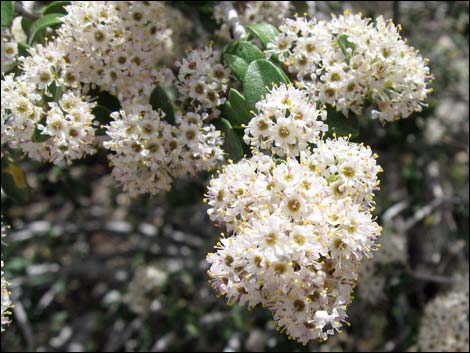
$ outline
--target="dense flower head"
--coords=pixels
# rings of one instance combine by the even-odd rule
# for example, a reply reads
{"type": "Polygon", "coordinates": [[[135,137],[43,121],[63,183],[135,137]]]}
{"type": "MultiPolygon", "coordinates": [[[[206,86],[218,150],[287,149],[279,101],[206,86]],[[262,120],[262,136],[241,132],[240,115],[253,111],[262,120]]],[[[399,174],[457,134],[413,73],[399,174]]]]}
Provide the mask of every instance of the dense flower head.
{"type": "Polygon", "coordinates": [[[420,330],[418,336],[418,345],[421,351],[442,352],[464,352],[468,351],[469,343],[469,298],[468,275],[467,278],[461,278],[464,284],[461,288],[455,288],[446,294],[438,296],[427,304],[425,308],[420,330]]]}
{"type": "Polygon", "coordinates": [[[56,42],[67,54],[67,60],[73,64],[74,72],[79,78],[81,82],[93,84],[116,96],[123,102],[131,101],[148,102],[152,90],[158,82],[158,71],[156,66],[163,56],[170,51],[172,46],[171,30],[167,27],[165,6],[163,2],[155,1],[94,1],[75,1],[66,7],[67,14],[61,18],[63,22],[59,30],[60,39],[56,42]]]}
{"type": "Polygon", "coordinates": [[[328,127],[322,120],[326,120],[326,111],[317,108],[315,103],[311,101],[307,92],[283,84],[279,86],[272,88],[265,98],[256,103],[256,108],[258,112],[250,121],[245,130],[244,141],[251,146],[254,151],[269,150],[280,156],[298,156],[300,152],[306,149],[309,143],[316,142],[321,133],[327,131],[328,127]]]}
{"type": "Polygon", "coordinates": [[[56,164],[65,161],[69,164],[74,160],[95,152],[94,143],[95,131],[92,125],[94,117],[92,110],[96,104],[87,96],[87,92],[77,80],[72,68],[63,59],[64,53],[51,42],[45,46],[38,44],[30,49],[30,56],[19,58],[22,71],[20,75],[10,74],[4,77],[1,82],[1,95],[2,99],[1,116],[2,145],[6,143],[15,148],[20,148],[33,159],[41,161],[48,161],[56,164]]]}
{"type": "Polygon", "coordinates": [[[391,22],[379,17],[374,21],[346,12],[342,15],[333,17],[329,22],[303,18],[287,19],[280,27],[280,34],[277,40],[269,45],[268,52],[278,55],[291,73],[296,75],[300,86],[304,87],[317,96],[322,103],[327,103],[347,115],[349,111],[362,115],[366,109],[371,108],[371,116],[385,122],[407,117],[415,111],[420,111],[430,90],[428,86],[430,75],[426,60],[422,58],[414,48],[410,46],[401,38],[398,27],[391,22]]]}
{"type": "MultiPolygon", "coordinates": [[[[309,157],[304,157],[299,161],[293,157],[278,163],[269,155],[255,154],[251,159],[242,159],[239,163],[225,166],[217,177],[212,179],[208,188],[207,201],[211,208],[208,212],[211,219],[227,228],[228,234],[217,244],[215,253],[210,253],[207,258],[210,265],[209,273],[214,288],[228,297],[229,302],[237,302],[253,307],[260,304],[270,309],[279,328],[297,341],[305,343],[313,339],[326,339],[341,327],[347,316],[346,312],[357,277],[357,269],[363,257],[370,257],[376,248],[376,240],[381,231],[368,208],[363,206],[357,197],[338,195],[333,185],[334,181],[323,175],[321,168],[313,168],[309,157]]],[[[325,144],[333,144],[338,141],[326,140],[325,144]]],[[[364,168],[363,163],[356,168],[364,168]]]]}
{"type": "Polygon", "coordinates": [[[175,64],[179,69],[177,77],[178,100],[180,105],[188,108],[197,113],[206,113],[211,118],[219,116],[220,112],[218,107],[225,103],[229,80],[229,70],[225,66],[221,64],[220,52],[211,48],[209,45],[200,49],[196,49],[189,52],[181,61],[175,64]]]}
{"type": "Polygon", "coordinates": [[[171,187],[173,178],[181,175],[192,174],[202,170],[208,169],[223,159],[223,153],[221,149],[222,139],[219,131],[211,124],[204,124],[205,115],[193,113],[177,114],[175,126],[164,120],[165,114],[161,111],[154,111],[150,105],[135,105],[128,106],[123,110],[111,114],[113,120],[107,128],[107,134],[110,138],[103,146],[113,152],[108,156],[113,169],[112,173],[125,190],[133,196],[143,193],[155,194],[160,190],[168,191],[171,187]]]}

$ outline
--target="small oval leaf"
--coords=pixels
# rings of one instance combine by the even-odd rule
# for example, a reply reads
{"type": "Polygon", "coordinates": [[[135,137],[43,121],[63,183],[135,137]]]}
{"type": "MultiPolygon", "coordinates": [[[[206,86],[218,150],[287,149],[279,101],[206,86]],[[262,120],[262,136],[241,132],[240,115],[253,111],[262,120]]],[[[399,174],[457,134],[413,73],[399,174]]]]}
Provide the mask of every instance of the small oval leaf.
{"type": "Polygon", "coordinates": [[[259,24],[255,24],[247,26],[248,32],[257,37],[261,42],[264,48],[266,48],[268,43],[274,42],[277,38],[279,36],[279,32],[277,28],[274,26],[267,23],[263,23],[259,24]]]}
{"type": "Polygon", "coordinates": [[[31,25],[28,43],[30,45],[36,41],[39,33],[43,30],[48,27],[55,27],[59,26],[62,22],[60,18],[65,14],[58,13],[52,13],[42,17],[37,20],[31,25]]]}
{"type": "Polygon", "coordinates": [[[70,1],[54,1],[48,5],[44,7],[43,7],[41,11],[42,15],[46,15],[56,13],[66,14],[67,13],[65,9],[65,7],[71,3],[70,1]]]}
{"type": "Polygon", "coordinates": [[[232,108],[234,109],[237,114],[238,118],[238,120],[242,123],[238,125],[245,124],[246,124],[250,121],[252,116],[249,111],[246,102],[245,98],[235,89],[231,88],[229,92],[228,98],[232,108]]]}
{"type": "Polygon", "coordinates": [[[229,44],[226,48],[225,53],[234,55],[239,57],[249,63],[255,60],[265,58],[262,52],[257,46],[250,42],[243,40],[238,40],[229,44]]]}
{"type": "Polygon", "coordinates": [[[242,81],[245,75],[246,71],[248,67],[248,63],[243,59],[242,58],[232,54],[227,53],[223,55],[223,58],[225,63],[230,69],[232,73],[235,77],[237,80],[242,81]]]}
{"type": "Polygon", "coordinates": [[[224,141],[223,148],[231,160],[235,162],[239,160],[243,157],[244,152],[241,140],[237,134],[228,120],[224,118],[221,118],[214,121],[214,125],[221,131],[224,137],[224,141]]]}
{"type": "Polygon", "coordinates": [[[247,71],[243,80],[243,87],[246,100],[247,106],[250,111],[255,111],[256,109],[255,105],[268,91],[274,84],[283,83],[287,84],[290,82],[281,69],[266,59],[259,59],[249,64],[247,71]]]}

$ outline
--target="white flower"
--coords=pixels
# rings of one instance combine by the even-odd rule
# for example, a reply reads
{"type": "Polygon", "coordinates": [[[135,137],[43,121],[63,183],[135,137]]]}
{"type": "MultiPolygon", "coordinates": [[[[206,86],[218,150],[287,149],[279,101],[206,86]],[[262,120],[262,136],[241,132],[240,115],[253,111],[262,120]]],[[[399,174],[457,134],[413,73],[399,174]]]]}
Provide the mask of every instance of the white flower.
{"type": "Polygon", "coordinates": [[[384,122],[388,122],[407,117],[415,111],[420,111],[429,92],[430,71],[425,60],[401,38],[398,27],[380,17],[374,23],[367,19],[346,12],[340,16],[333,16],[329,22],[312,20],[308,21],[304,18],[286,19],[284,24],[280,26],[280,34],[276,42],[270,43],[268,53],[275,53],[282,59],[290,72],[297,75],[297,79],[306,86],[308,90],[316,94],[322,103],[328,103],[346,115],[351,111],[357,114],[362,114],[368,106],[369,101],[373,102],[371,116],[384,122]]]}

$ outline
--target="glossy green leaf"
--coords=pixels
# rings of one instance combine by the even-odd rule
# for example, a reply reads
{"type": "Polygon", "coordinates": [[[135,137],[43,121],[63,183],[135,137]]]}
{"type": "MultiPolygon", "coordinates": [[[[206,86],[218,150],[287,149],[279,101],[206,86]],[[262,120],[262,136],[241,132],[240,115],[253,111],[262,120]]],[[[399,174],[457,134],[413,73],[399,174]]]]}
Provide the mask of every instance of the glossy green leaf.
{"type": "Polygon", "coordinates": [[[232,54],[226,53],[227,54],[223,54],[223,59],[225,63],[230,69],[232,73],[235,77],[237,80],[242,81],[245,75],[246,71],[248,67],[248,63],[243,59],[242,58],[232,54]]]}
{"type": "Polygon", "coordinates": [[[25,203],[30,199],[31,195],[31,190],[29,186],[24,172],[22,168],[18,166],[11,156],[7,155],[3,155],[1,161],[1,186],[4,193],[18,203],[25,203]]]}
{"type": "Polygon", "coordinates": [[[277,38],[279,36],[279,32],[277,28],[274,26],[267,23],[263,23],[259,24],[255,24],[247,26],[247,28],[249,32],[260,40],[264,48],[266,48],[268,43],[274,42],[277,38]]]}
{"type": "Polygon", "coordinates": [[[243,80],[243,87],[246,100],[247,106],[250,111],[255,111],[256,109],[255,105],[272,87],[275,84],[283,83],[288,84],[289,82],[287,76],[283,73],[281,69],[266,59],[259,59],[249,64],[247,71],[243,80]]]}
{"type": "Polygon", "coordinates": [[[225,53],[234,55],[239,57],[249,63],[255,60],[265,58],[262,52],[257,46],[250,42],[243,40],[236,40],[228,45],[226,48],[225,53]]]}
{"type": "Polygon", "coordinates": [[[250,121],[252,116],[249,111],[247,106],[245,97],[242,96],[240,92],[233,88],[231,88],[228,96],[229,102],[236,113],[241,124],[246,124],[250,121]]]}
{"type": "Polygon", "coordinates": [[[72,2],[68,1],[53,1],[55,2],[51,2],[48,6],[43,7],[41,11],[42,15],[45,15],[57,13],[66,14],[65,6],[69,5],[72,2]]]}
{"type": "Polygon", "coordinates": [[[165,120],[171,124],[175,124],[175,117],[173,104],[169,97],[165,91],[161,86],[157,86],[153,91],[150,97],[150,102],[149,102],[154,110],[158,110],[161,109],[165,114],[165,120]]]}
{"type": "Polygon", "coordinates": [[[233,126],[240,126],[243,122],[229,101],[226,101],[222,108],[222,116],[228,120],[231,124],[233,126]]]}
{"type": "Polygon", "coordinates": [[[29,36],[30,30],[32,25],[34,21],[26,17],[22,17],[21,20],[21,26],[26,35],[29,36]]]}
{"type": "Polygon", "coordinates": [[[222,132],[224,139],[223,149],[227,154],[229,158],[235,162],[239,160],[243,157],[244,152],[241,140],[233,128],[231,124],[226,118],[221,118],[214,121],[214,125],[222,132]]]}
{"type": "Polygon", "coordinates": [[[28,43],[30,45],[37,40],[39,36],[38,34],[48,27],[57,27],[62,23],[61,18],[64,15],[60,13],[52,13],[42,17],[37,20],[31,25],[28,43]]]}
{"type": "Polygon", "coordinates": [[[2,28],[8,26],[12,23],[14,17],[15,11],[14,1],[1,1],[1,26],[2,28]]]}

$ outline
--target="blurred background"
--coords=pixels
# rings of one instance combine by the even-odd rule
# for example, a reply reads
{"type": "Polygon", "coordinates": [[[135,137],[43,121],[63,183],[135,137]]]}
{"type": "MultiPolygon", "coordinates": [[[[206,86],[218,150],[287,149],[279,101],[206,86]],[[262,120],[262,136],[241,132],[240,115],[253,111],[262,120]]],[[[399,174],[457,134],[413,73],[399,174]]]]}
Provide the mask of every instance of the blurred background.
{"type": "MultiPolygon", "coordinates": [[[[425,308],[437,296],[467,286],[467,345],[468,339],[469,179],[469,1],[389,1],[328,1],[305,2],[293,1],[289,9],[290,14],[306,11],[319,18],[328,18],[330,13],[342,13],[346,8],[373,18],[382,15],[402,24],[402,35],[429,60],[434,79],[428,107],[407,119],[382,127],[379,122],[365,119],[361,128],[361,139],[380,155],[379,162],[385,171],[381,176],[383,186],[377,196],[377,217],[384,230],[381,252],[365,265],[356,291],[355,300],[349,311],[351,326],[325,343],[311,343],[305,348],[275,331],[269,312],[261,308],[251,311],[238,306],[227,306],[224,298],[218,298],[207,282],[205,255],[216,243],[220,231],[212,226],[202,202],[204,186],[210,175],[202,175],[195,179],[177,181],[172,191],[156,198],[142,197],[133,199],[115,187],[108,168],[105,154],[97,154],[70,167],[59,167],[23,160],[22,164],[34,193],[32,201],[20,207],[2,194],[1,207],[4,223],[11,226],[2,245],[5,276],[10,283],[14,306],[11,324],[1,336],[1,351],[352,351],[416,351],[425,308]]],[[[209,38],[217,24],[208,15],[214,2],[168,2],[173,8],[176,58],[188,47],[209,38]]]]}

